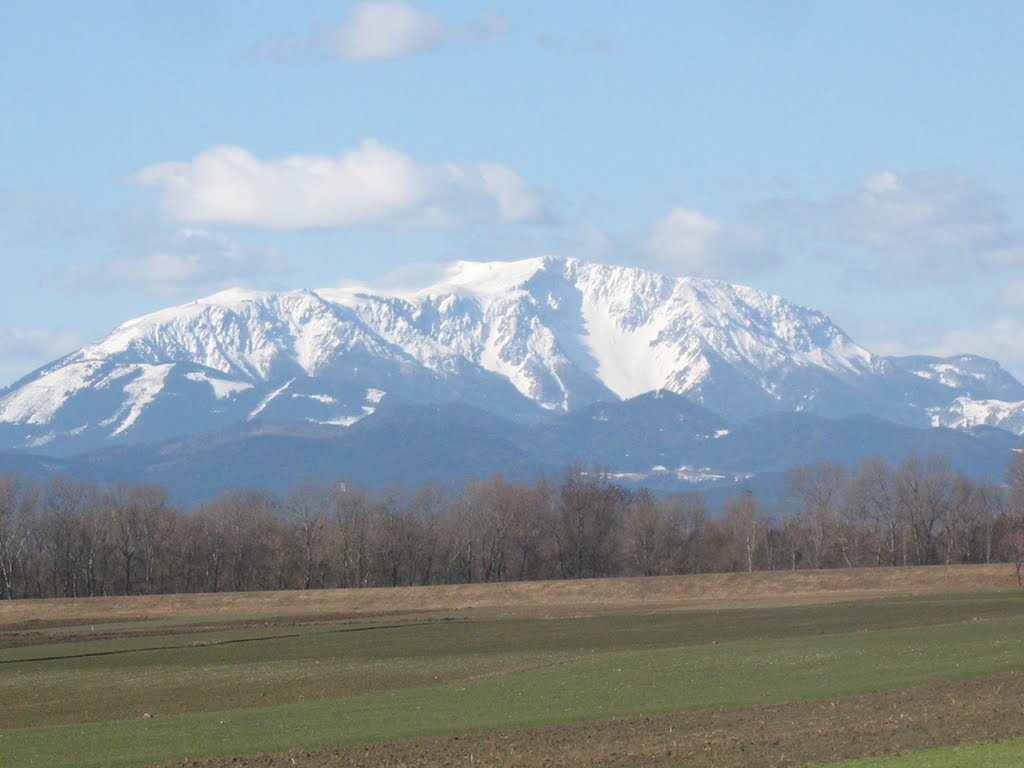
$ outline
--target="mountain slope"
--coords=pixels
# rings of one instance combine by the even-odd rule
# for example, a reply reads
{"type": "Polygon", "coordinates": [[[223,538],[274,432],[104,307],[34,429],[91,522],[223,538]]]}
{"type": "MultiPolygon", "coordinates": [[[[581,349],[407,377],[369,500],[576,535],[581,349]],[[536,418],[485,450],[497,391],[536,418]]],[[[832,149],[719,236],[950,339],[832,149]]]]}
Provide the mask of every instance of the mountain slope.
{"type": "Polygon", "coordinates": [[[355,309],[366,323],[429,366],[436,344],[509,379],[523,395],[552,411],[567,411],[614,396],[625,398],[660,389],[681,393],[715,410],[740,418],[773,409],[836,408],[827,388],[844,381],[849,385],[885,371],[887,365],[859,346],[820,313],[798,307],[781,298],[739,286],[695,278],[673,279],[638,269],[591,264],[572,259],[539,258],[511,264],[462,262],[447,265],[431,284],[375,294],[359,287],[320,292],[327,298],[355,309]]]}
{"type": "Polygon", "coordinates": [[[426,484],[449,485],[500,475],[514,481],[524,481],[552,474],[555,470],[529,451],[531,443],[522,426],[462,404],[383,407],[349,428],[302,423],[281,424],[256,420],[232,427],[144,445],[108,448],[83,455],[72,461],[26,462],[24,455],[0,453],[0,472],[28,465],[36,478],[50,466],[50,474],[65,473],[84,480],[108,482],[121,480],[162,484],[182,503],[196,504],[231,488],[262,489],[282,494],[304,482],[331,484],[341,481],[380,492],[413,488],[426,484]]]}
{"type": "Polygon", "coordinates": [[[995,427],[1024,435],[1024,385],[1001,367],[997,361],[977,356],[964,354],[945,358],[926,356],[888,357],[895,366],[922,379],[941,384],[946,392],[952,391],[953,398],[941,397],[927,409],[932,426],[965,429],[980,426],[995,427]]]}
{"type": "Polygon", "coordinates": [[[881,358],[864,349],[821,313],[750,288],[697,278],[670,278],[639,269],[545,257],[512,262],[458,262],[434,267],[433,273],[383,287],[349,285],[317,291],[260,292],[231,290],[127,322],[103,339],[34,372],[0,394],[0,447],[42,450],[53,455],[69,455],[107,446],[134,444],[216,429],[254,419],[350,426],[383,405],[461,402],[512,420],[531,421],[545,412],[572,414],[593,404],[659,391],[679,394],[734,423],[770,413],[796,411],[834,417],[865,413],[915,426],[989,424],[1024,430],[1024,387],[992,361],[970,356],[954,358],[881,358]]]}
{"type": "Polygon", "coordinates": [[[960,396],[983,400],[1024,401],[1024,385],[1003,369],[997,361],[974,355],[965,354],[945,358],[923,355],[886,358],[895,366],[924,379],[935,381],[957,391],[960,396]]]}
{"type": "Polygon", "coordinates": [[[555,415],[534,424],[519,424],[461,404],[383,407],[349,428],[301,423],[279,424],[257,420],[219,430],[150,444],[109,448],[64,461],[0,452],[0,472],[18,471],[40,482],[59,473],[84,480],[160,483],[183,503],[196,504],[230,488],[243,487],[283,493],[305,482],[332,484],[340,481],[381,492],[430,484],[447,486],[498,475],[518,482],[557,477],[572,463],[609,470],[617,481],[666,493],[700,489],[715,498],[742,485],[766,493],[762,500],[771,503],[785,473],[792,465],[825,459],[851,466],[864,459],[881,456],[896,464],[909,453],[946,455],[953,466],[983,482],[1000,482],[1019,438],[1001,430],[983,429],[972,432],[902,426],[869,417],[829,419],[805,413],[776,413],[727,428],[716,415],[680,396],[662,392],[616,402],[598,403],[570,414],[555,415]]]}
{"type": "Polygon", "coordinates": [[[386,397],[408,402],[435,402],[459,397],[500,411],[529,412],[533,407],[506,381],[481,369],[464,371],[457,377],[443,378],[365,325],[351,308],[328,302],[309,290],[275,293],[229,291],[127,322],[104,339],[35,372],[0,395],[0,439],[7,445],[65,454],[122,442],[143,442],[212,429],[259,417],[279,421],[301,420],[340,425],[356,423],[386,397]]]}

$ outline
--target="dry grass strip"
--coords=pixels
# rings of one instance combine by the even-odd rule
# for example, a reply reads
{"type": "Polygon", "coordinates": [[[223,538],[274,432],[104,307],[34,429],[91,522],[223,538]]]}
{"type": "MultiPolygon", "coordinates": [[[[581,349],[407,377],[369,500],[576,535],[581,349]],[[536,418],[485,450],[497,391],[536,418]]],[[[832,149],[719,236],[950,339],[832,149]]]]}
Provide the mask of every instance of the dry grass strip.
{"type": "Polygon", "coordinates": [[[331,614],[355,617],[387,614],[470,611],[502,614],[570,615],[576,612],[717,607],[777,606],[891,595],[918,595],[951,592],[1001,591],[1016,588],[1013,565],[1001,564],[718,574],[414,587],[172,595],[9,601],[0,604],[0,628],[46,625],[191,618],[255,618],[331,614]]]}

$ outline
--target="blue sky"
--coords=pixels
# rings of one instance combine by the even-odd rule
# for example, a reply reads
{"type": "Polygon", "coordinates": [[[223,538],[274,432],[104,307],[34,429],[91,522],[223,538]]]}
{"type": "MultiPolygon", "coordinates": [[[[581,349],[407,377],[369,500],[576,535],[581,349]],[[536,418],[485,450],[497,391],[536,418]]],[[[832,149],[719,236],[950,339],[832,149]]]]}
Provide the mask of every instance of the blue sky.
{"type": "Polygon", "coordinates": [[[142,313],[238,284],[267,288],[322,287],[350,278],[372,280],[410,262],[454,259],[507,259],[551,253],[744,282],[823,310],[868,348],[883,353],[981,353],[1024,376],[1024,56],[1020,43],[1024,6],[1016,2],[838,2],[727,0],[706,3],[508,2],[42,2],[0,4],[2,174],[0,178],[0,245],[5,275],[0,314],[0,385],[142,313]]]}

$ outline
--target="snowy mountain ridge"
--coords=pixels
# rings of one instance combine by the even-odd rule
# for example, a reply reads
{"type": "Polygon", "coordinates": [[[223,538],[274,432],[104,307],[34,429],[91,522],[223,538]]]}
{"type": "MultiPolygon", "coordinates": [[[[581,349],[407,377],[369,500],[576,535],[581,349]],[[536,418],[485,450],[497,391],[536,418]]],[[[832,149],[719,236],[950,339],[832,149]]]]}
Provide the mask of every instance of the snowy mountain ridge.
{"type": "Polygon", "coordinates": [[[456,262],[437,267],[434,274],[387,287],[348,284],[329,289],[265,292],[234,289],[128,321],[105,338],[40,369],[0,393],[0,445],[69,454],[118,442],[142,442],[219,427],[254,418],[350,426],[384,401],[418,403],[461,401],[506,417],[529,419],[658,390],[677,392],[735,421],[774,411],[807,411],[829,416],[868,413],[909,424],[967,427],[981,423],[1024,431],[1024,387],[995,363],[981,358],[881,358],[860,346],[823,314],[751,288],[698,278],[670,278],[640,269],[545,257],[511,262],[456,262]]]}
{"type": "Polygon", "coordinates": [[[800,308],[774,295],[716,281],[688,277],[673,279],[635,268],[607,266],[551,257],[508,263],[450,263],[436,282],[413,290],[394,290],[386,294],[358,288],[321,291],[324,297],[356,309],[362,319],[392,342],[415,354],[431,348],[432,341],[513,382],[522,394],[551,411],[567,411],[608,395],[625,398],[660,388],[701,397],[700,388],[721,364],[754,379],[770,399],[776,376],[788,367],[817,367],[841,376],[881,370],[882,364],[819,313],[800,308]]]}

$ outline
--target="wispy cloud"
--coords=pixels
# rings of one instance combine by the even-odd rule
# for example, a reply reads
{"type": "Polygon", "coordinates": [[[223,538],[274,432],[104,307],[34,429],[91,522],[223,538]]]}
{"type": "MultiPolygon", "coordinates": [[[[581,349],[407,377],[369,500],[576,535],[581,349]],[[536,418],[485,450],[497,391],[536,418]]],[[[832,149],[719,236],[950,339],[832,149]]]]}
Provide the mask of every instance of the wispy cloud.
{"type": "Polygon", "coordinates": [[[654,219],[639,245],[640,252],[646,256],[651,265],[673,273],[724,278],[734,278],[773,267],[780,263],[781,257],[765,234],[752,227],[728,224],[686,207],[678,207],[654,219]]]}
{"type": "Polygon", "coordinates": [[[0,367],[0,387],[6,378],[17,375],[71,352],[80,345],[82,340],[78,332],[71,330],[49,330],[13,327],[0,327],[0,359],[3,363],[0,367]]]}
{"type": "Polygon", "coordinates": [[[32,239],[62,242],[74,241],[94,232],[96,226],[87,216],[80,200],[63,192],[52,190],[40,190],[29,192],[9,192],[0,190],[0,210],[7,209],[17,211],[26,221],[28,225],[26,235],[32,239]]]}
{"type": "Polygon", "coordinates": [[[173,231],[143,228],[126,238],[117,255],[99,266],[76,264],[66,270],[65,277],[76,285],[90,289],[109,290],[127,287],[153,295],[169,297],[216,290],[230,286],[251,284],[271,276],[286,273],[288,264],[274,249],[243,246],[224,235],[189,229],[173,231]]]}
{"type": "Polygon", "coordinates": [[[462,34],[467,37],[480,40],[491,40],[506,36],[513,31],[514,25],[510,17],[501,12],[494,9],[489,9],[461,30],[462,34]]]}
{"type": "Polygon", "coordinates": [[[361,62],[381,61],[400,58],[436,47],[450,34],[449,28],[441,19],[400,0],[389,0],[382,2],[357,2],[350,8],[347,18],[339,25],[325,30],[324,38],[328,52],[346,60],[361,62]]]}
{"type": "Polygon", "coordinates": [[[939,354],[951,355],[969,352],[997,360],[1004,366],[1020,377],[1024,372],[1024,347],[1020,344],[1024,336],[1024,322],[1019,316],[1003,315],[982,326],[950,330],[943,335],[936,346],[939,354]]]}
{"type": "Polygon", "coordinates": [[[326,24],[306,36],[280,36],[261,41],[256,47],[257,52],[279,60],[286,60],[298,54],[309,52],[360,64],[382,62],[405,58],[434,50],[454,40],[493,40],[508,34],[512,28],[510,18],[492,9],[467,24],[455,24],[402,0],[363,0],[351,4],[345,17],[338,24],[326,24]]]}
{"type": "Polygon", "coordinates": [[[1024,310],[1024,279],[1019,279],[1008,282],[1002,289],[999,296],[999,302],[1002,307],[1010,309],[1020,310],[1024,310]]]}
{"type": "MultiPolygon", "coordinates": [[[[750,206],[750,212],[764,221],[782,223],[804,237],[824,243],[826,247],[852,248],[859,252],[848,256],[851,268],[898,277],[936,280],[973,278],[979,270],[1022,265],[1024,261],[1024,232],[1014,226],[999,197],[977,182],[961,175],[926,173],[898,174],[890,170],[869,175],[858,187],[821,202],[801,200],[777,200],[750,206]],[[875,254],[874,262],[865,263],[865,252],[875,254]]],[[[833,250],[834,259],[846,258],[843,250],[833,250]]]]}
{"type": "Polygon", "coordinates": [[[142,169],[137,176],[140,183],[158,190],[165,213],[184,222],[230,224],[278,230],[369,225],[403,228],[423,227],[448,228],[475,222],[516,223],[537,219],[545,213],[545,201],[539,192],[515,172],[499,164],[455,162],[436,165],[421,163],[399,151],[372,139],[338,156],[298,155],[265,161],[236,146],[219,146],[200,153],[190,161],[161,163],[142,169]]]}

